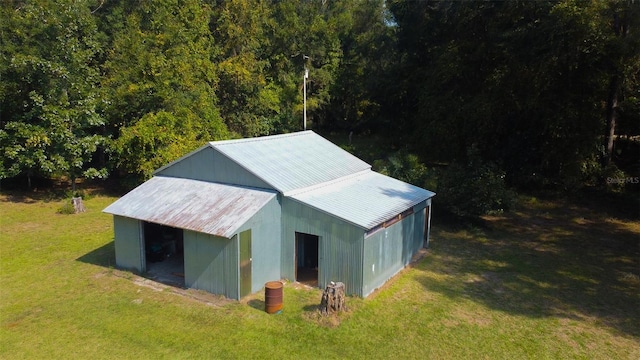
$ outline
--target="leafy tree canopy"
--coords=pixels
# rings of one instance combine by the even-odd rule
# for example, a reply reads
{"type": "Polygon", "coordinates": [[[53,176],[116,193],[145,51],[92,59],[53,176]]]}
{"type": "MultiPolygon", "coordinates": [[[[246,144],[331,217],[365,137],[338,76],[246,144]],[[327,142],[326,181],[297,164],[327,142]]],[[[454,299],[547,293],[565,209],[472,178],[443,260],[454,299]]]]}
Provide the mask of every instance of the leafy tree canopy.
{"type": "Polygon", "coordinates": [[[569,189],[619,171],[637,172],[638,144],[634,137],[640,135],[640,30],[640,6],[633,0],[580,1],[576,0],[479,2],[447,1],[353,0],[340,1],[308,0],[163,0],[159,1],[91,0],[12,0],[0,4],[0,178],[19,176],[106,176],[148,178],[156,168],[211,140],[264,135],[302,130],[304,74],[308,68],[306,83],[308,127],[323,132],[351,132],[385,137],[395,154],[377,163],[386,171],[423,182],[425,163],[490,164],[491,174],[505,174],[505,182],[521,187],[549,187],[569,189]],[[470,148],[483,162],[469,162],[470,148]]]}
{"type": "Polygon", "coordinates": [[[96,60],[101,50],[96,34],[96,25],[86,1],[69,1],[52,2],[34,1],[2,7],[2,23],[1,34],[3,43],[1,72],[2,114],[2,127],[0,131],[0,150],[2,154],[2,168],[0,178],[26,173],[29,179],[35,174],[51,175],[67,174],[74,184],[77,176],[106,177],[105,167],[94,167],[91,160],[98,147],[104,145],[106,138],[99,131],[106,121],[99,111],[100,99],[98,92],[99,73],[96,60]]]}

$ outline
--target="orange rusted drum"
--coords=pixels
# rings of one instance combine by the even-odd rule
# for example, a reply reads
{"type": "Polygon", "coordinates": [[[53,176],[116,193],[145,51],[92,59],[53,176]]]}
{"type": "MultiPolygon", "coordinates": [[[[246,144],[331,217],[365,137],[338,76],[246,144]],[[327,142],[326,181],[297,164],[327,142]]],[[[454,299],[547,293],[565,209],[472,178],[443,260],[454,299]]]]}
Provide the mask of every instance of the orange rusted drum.
{"type": "Polygon", "coordinates": [[[283,283],[279,281],[270,281],[265,284],[265,311],[270,314],[273,314],[281,312],[283,307],[283,283]]]}

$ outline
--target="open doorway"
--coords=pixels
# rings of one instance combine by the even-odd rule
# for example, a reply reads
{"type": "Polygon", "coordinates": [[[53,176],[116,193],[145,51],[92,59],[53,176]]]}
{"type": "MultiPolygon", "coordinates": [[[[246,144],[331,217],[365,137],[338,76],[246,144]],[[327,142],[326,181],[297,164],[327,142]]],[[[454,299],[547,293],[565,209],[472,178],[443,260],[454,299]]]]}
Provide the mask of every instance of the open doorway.
{"type": "Polygon", "coordinates": [[[144,247],[146,263],[146,270],[150,278],[156,281],[173,286],[184,287],[184,245],[183,230],[167,226],[145,222],[144,225],[144,247]]]}
{"type": "Polygon", "coordinates": [[[296,262],[296,281],[312,287],[318,287],[318,273],[319,263],[318,259],[319,249],[319,237],[315,235],[297,232],[295,233],[296,241],[296,262]]]}

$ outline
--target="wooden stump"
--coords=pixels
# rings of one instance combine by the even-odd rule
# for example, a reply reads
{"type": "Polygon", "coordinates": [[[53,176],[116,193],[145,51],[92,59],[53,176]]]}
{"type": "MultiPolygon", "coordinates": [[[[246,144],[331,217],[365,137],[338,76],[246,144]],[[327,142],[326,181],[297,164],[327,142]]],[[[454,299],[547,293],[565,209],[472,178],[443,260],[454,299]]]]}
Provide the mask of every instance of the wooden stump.
{"type": "Polygon", "coordinates": [[[72,203],[74,207],[75,213],[85,212],[87,210],[86,209],[82,201],[82,197],[73,197],[72,199],[72,203]]]}
{"type": "Polygon", "coordinates": [[[322,314],[327,315],[331,313],[342,311],[346,310],[345,301],[345,287],[344,283],[340,282],[335,283],[331,282],[325,289],[323,293],[320,306],[320,310],[322,314]]]}

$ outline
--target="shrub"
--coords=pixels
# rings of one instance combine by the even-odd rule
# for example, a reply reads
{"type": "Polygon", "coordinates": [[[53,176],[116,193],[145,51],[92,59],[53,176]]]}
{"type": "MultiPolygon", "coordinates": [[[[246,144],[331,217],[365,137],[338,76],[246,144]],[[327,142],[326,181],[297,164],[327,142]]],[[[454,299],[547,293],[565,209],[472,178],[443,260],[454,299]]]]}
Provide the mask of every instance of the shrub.
{"type": "Polygon", "coordinates": [[[631,177],[621,170],[614,164],[610,164],[604,168],[601,172],[601,176],[605,186],[605,189],[611,191],[616,192],[620,192],[624,190],[626,186],[632,184],[637,183],[637,177],[631,177]]]}
{"type": "Polygon", "coordinates": [[[403,181],[417,186],[429,188],[430,182],[435,176],[429,176],[431,175],[428,168],[424,164],[420,162],[419,158],[415,155],[401,150],[393,154],[386,159],[374,161],[373,168],[377,171],[381,173],[403,181]]]}
{"type": "Polygon", "coordinates": [[[516,194],[505,185],[505,173],[492,163],[484,162],[477,158],[473,158],[468,164],[451,163],[439,176],[437,190],[439,201],[443,203],[444,207],[456,215],[465,217],[499,213],[509,210],[515,202],[516,194]]]}
{"type": "Polygon", "coordinates": [[[62,214],[68,215],[71,214],[75,214],[75,209],[72,203],[71,204],[71,200],[69,200],[60,207],[57,211],[57,213],[62,214]]]}
{"type": "Polygon", "coordinates": [[[75,191],[69,190],[64,193],[65,197],[72,198],[76,197],[80,197],[84,200],[90,200],[93,196],[91,193],[81,189],[76,189],[75,191]]]}

